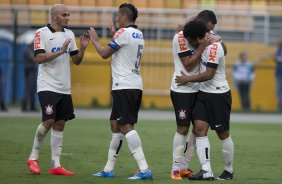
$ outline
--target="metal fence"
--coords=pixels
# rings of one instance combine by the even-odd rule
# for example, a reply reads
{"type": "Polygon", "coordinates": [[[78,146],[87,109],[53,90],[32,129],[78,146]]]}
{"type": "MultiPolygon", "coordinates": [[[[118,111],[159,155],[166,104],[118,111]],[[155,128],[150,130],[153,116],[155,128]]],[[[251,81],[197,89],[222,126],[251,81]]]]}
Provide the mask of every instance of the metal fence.
{"type": "MultiPolygon", "coordinates": [[[[228,47],[229,51],[227,58],[228,61],[235,61],[239,52],[246,49],[250,54],[250,59],[257,63],[258,70],[273,70],[275,66],[266,64],[260,65],[262,60],[272,54],[275,48],[275,43],[282,38],[282,7],[250,7],[229,5],[225,6],[191,5],[188,10],[170,9],[139,9],[139,16],[137,20],[137,24],[144,34],[146,41],[146,50],[144,54],[142,70],[144,83],[144,94],[154,96],[168,96],[171,78],[174,68],[173,68],[171,43],[177,24],[187,17],[196,14],[203,9],[210,9],[215,11],[218,21],[215,31],[222,36],[228,47]]],[[[17,38],[24,32],[31,29],[36,29],[47,24],[49,19],[48,15],[50,7],[34,6],[0,6],[0,28],[8,31],[14,36],[13,49],[13,57],[8,61],[9,71],[11,71],[13,80],[7,77],[5,79],[6,84],[11,86],[8,91],[13,94],[10,101],[15,102],[20,100],[20,93],[16,92],[22,89],[23,82],[19,82],[22,78],[18,71],[22,68],[22,62],[17,51],[17,38]]],[[[108,21],[112,19],[117,9],[110,7],[70,7],[71,15],[69,24],[71,29],[78,35],[88,30],[90,26],[95,26],[99,35],[106,40],[110,39],[107,27],[108,21]]],[[[95,54],[86,54],[86,60],[99,60],[95,54]]],[[[232,68],[232,62],[227,62],[227,68],[230,72],[232,68]]],[[[85,65],[99,65],[98,62],[86,62],[85,65]]],[[[5,62],[1,62],[1,66],[5,62]]],[[[109,63],[104,64],[109,66],[109,63]]]]}

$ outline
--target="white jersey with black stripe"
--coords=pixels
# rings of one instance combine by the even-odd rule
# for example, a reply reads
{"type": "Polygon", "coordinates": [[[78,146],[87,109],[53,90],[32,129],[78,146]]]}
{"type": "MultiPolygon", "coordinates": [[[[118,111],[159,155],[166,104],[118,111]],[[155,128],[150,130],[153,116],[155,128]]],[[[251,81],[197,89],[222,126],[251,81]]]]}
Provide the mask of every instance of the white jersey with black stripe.
{"type": "Polygon", "coordinates": [[[78,54],[78,49],[77,47],[74,33],[68,29],[64,29],[60,32],[56,32],[48,23],[48,25],[37,30],[35,34],[34,45],[34,54],[36,55],[40,53],[53,53],[59,51],[67,38],[71,38],[71,41],[66,52],[58,57],[51,61],[39,64],[38,70],[37,87],[37,92],[44,91],[51,91],[64,94],[71,94],[71,88],[70,65],[70,55],[78,54]]]}
{"type": "Polygon", "coordinates": [[[126,28],[122,28],[117,31],[111,41],[108,45],[116,51],[112,56],[111,68],[112,70],[112,90],[127,89],[138,89],[143,90],[142,77],[141,79],[140,68],[141,60],[144,49],[145,44],[142,32],[136,28],[138,27],[134,25],[126,28]]]}
{"type": "Polygon", "coordinates": [[[174,65],[175,69],[173,75],[171,83],[171,90],[176,92],[183,93],[194,93],[198,91],[199,87],[199,83],[195,82],[191,83],[188,83],[184,85],[178,86],[176,82],[175,81],[176,76],[182,76],[181,71],[183,71],[186,75],[190,76],[195,75],[199,73],[199,64],[196,64],[196,65],[192,70],[188,72],[183,65],[182,60],[181,62],[181,57],[184,57],[189,56],[194,54],[194,48],[189,44],[188,40],[184,37],[183,32],[184,31],[180,31],[180,32],[174,35],[173,42],[173,51],[174,65]]]}
{"type": "Polygon", "coordinates": [[[206,67],[210,67],[216,69],[215,73],[212,79],[207,81],[201,82],[200,85],[199,90],[204,92],[211,93],[224,93],[230,90],[228,83],[226,79],[225,70],[225,60],[224,51],[222,46],[220,42],[216,42],[208,46],[203,53],[201,58],[200,67],[200,73],[202,73],[206,71],[206,67]]]}

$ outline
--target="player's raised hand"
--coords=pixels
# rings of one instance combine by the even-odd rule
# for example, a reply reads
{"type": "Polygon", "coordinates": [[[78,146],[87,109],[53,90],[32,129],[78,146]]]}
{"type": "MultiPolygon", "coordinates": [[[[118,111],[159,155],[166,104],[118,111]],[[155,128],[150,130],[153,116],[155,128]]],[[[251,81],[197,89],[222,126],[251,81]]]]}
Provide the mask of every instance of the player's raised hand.
{"type": "Polygon", "coordinates": [[[177,84],[178,86],[182,85],[187,84],[185,83],[189,82],[189,78],[182,70],[181,72],[181,76],[176,76],[175,81],[175,82],[179,84],[177,84]]]}
{"type": "Polygon", "coordinates": [[[210,35],[209,33],[206,33],[205,37],[199,41],[200,45],[204,46],[205,47],[206,47],[211,44],[211,39],[209,39],[210,35]]]}
{"type": "Polygon", "coordinates": [[[99,40],[99,38],[96,31],[93,27],[89,27],[91,28],[88,30],[90,37],[90,39],[92,43],[100,41],[99,40]]]}
{"type": "Polygon", "coordinates": [[[216,42],[221,41],[221,36],[213,34],[210,34],[208,37],[209,40],[211,44],[216,42]]]}
{"type": "Polygon", "coordinates": [[[84,33],[84,34],[80,36],[80,46],[84,48],[86,48],[88,46],[90,39],[90,35],[86,33],[84,33]]]}
{"type": "Polygon", "coordinates": [[[116,31],[114,24],[112,20],[109,20],[108,23],[109,23],[108,28],[110,32],[110,35],[113,36],[114,36],[114,35],[116,31]]]}
{"type": "Polygon", "coordinates": [[[64,53],[65,53],[68,48],[69,43],[70,45],[71,39],[72,38],[67,37],[66,38],[65,42],[64,42],[62,47],[60,51],[62,55],[64,53]]]}

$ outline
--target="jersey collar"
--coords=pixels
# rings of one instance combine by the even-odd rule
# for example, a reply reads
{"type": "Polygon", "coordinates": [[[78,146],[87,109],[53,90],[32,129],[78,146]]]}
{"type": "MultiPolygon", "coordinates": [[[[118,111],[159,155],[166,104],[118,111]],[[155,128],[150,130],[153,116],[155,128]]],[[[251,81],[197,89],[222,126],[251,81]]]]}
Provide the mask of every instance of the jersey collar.
{"type": "Polygon", "coordinates": [[[137,29],[137,25],[128,25],[126,28],[132,27],[136,29],[137,29]]]}
{"type": "MultiPolygon", "coordinates": [[[[55,33],[57,31],[53,29],[50,24],[47,24],[47,26],[52,33],[55,33]]],[[[62,28],[62,32],[65,32],[64,28],[62,28]]]]}

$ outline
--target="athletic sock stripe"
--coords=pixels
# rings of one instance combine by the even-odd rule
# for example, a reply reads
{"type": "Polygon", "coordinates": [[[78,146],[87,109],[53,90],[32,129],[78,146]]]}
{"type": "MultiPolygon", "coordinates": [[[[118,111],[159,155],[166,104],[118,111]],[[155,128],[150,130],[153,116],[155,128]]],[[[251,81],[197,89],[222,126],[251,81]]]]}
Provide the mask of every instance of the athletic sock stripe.
{"type": "Polygon", "coordinates": [[[208,148],[205,148],[206,159],[209,159],[208,154],[208,148]]]}
{"type": "Polygon", "coordinates": [[[123,142],[121,139],[118,147],[118,148],[116,152],[117,155],[122,145],[122,141],[123,142]]]}
{"type": "Polygon", "coordinates": [[[184,152],[183,153],[185,154],[187,150],[188,146],[188,142],[186,142],[184,152]]]}

